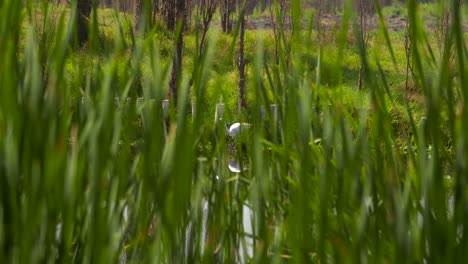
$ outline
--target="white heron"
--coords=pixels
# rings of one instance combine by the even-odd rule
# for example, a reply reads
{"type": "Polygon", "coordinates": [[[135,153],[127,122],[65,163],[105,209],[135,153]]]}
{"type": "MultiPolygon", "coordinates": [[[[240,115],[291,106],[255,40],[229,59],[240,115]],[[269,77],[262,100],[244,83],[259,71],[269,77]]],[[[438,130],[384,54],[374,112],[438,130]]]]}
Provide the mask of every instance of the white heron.
{"type": "Polygon", "coordinates": [[[245,166],[241,168],[241,167],[238,161],[234,160],[229,160],[228,163],[228,167],[231,172],[235,173],[239,173],[247,169],[247,167],[245,166]]]}
{"type": "Polygon", "coordinates": [[[225,124],[225,129],[229,136],[234,137],[238,135],[240,131],[249,127],[250,127],[250,124],[246,123],[241,123],[237,122],[233,124],[228,128],[227,124],[225,124]]]}

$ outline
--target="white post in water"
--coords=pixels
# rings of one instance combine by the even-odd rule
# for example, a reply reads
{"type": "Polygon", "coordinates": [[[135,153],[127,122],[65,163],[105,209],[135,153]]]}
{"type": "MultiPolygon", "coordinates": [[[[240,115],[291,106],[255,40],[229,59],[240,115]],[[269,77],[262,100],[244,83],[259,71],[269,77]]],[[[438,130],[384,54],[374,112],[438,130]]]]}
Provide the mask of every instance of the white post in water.
{"type": "Polygon", "coordinates": [[[194,102],[192,102],[192,113],[191,111],[192,117],[192,121],[195,117],[196,107],[196,103],[194,102]]]}
{"type": "Polygon", "coordinates": [[[80,102],[81,106],[81,110],[82,108],[83,110],[88,108],[89,106],[90,101],[89,98],[88,98],[84,96],[82,97],[81,98],[80,102]]]}
{"type": "Polygon", "coordinates": [[[132,105],[132,100],[134,100],[130,97],[128,97],[127,96],[126,101],[124,108],[126,112],[127,111],[130,116],[132,116],[136,113],[135,109],[136,111],[135,107],[131,107],[132,105]]]}
{"type": "Polygon", "coordinates": [[[218,122],[218,121],[223,120],[224,110],[224,105],[223,103],[219,103],[216,105],[215,118],[215,124],[219,123],[218,122]]]}
{"type": "Polygon", "coordinates": [[[144,104],[144,98],[142,97],[138,97],[136,103],[136,108],[137,114],[139,114],[140,115],[144,131],[145,130],[147,130],[147,125],[145,119],[146,121],[146,115],[144,109],[142,107],[144,104]]]}
{"type": "MultiPolygon", "coordinates": [[[[214,123],[215,127],[216,143],[221,142],[223,141],[225,137],[225,133],[226,133],[222,123],[223,122],[224,108],[224,104],[219,102],[216,106],[214,123]]],[[[223,151],[219,151],[217,157],[217,162],[216,160],[217,165],[215,170],[217,176],[222,177],[223,177],[222,171],[224,158],[224,153],[223,151]]]]}
{"type": "Polygon", "coordinates": [[[247,259],[245,258],[246,256],[249,258],[253,258],[254,248],[253,234],[254,218],[254,213],[252,209],[252,208],[245,204],[242,207],[242,218],[243,216],[242,223],[243,231],[246,236],[245,242],[246,244],[245,250],[240,240],[238,247],[239,247],[240,263],[247,263],[247,259]]]}
{"type": "Polygon", "coordinates": [[[274,121],[276,124],[278,115],[277,106],[276,104],[275,104],[271,104],[270,107],[271,112],[272,116],[273,123],[274,121]]]}
{"type": "Polygon", "coordinates": [[[260,106],[260,108],[261,120],[264,121],[265,119],[265,115],[266,109],[265,111],[265,106],[261,105],[263,106],[260,106]]]}
{"type": "Polygon", "coordinates": [[[272,128],[273,142],[276,142],[278,137],[277,130],[278,132],[278,108],[276,104],[271,104],[270,106],[272,122],[272,128]]]}
{"type": "Polygon", "coordinates": [[[83,99],[85,97],[78,97],[77,100],[77,106],[76,104],[78,112],[81,115],[79,116],[83,116],[85,112],[84,110],[83,99]]]}
{"type": "Polygon", "coordinates": [[[144,99],[143,97],[139,97],[138,99],[137,97],[137,108],[139,108],[143,105],[144,99]]]}
{"type": "Polygon", "coordinates": [[[87,112],[89,107],[89,99],[83,96],[79,99],[79,103],[77,107],[78,107],[80,114],[84,116],[87,112]]]}
{"type": "Polygon", "coordinates": [[[165,118],[168,116],[169,112],[169,101],[170,100],[166,99],[162,101],[162,106],[164,119],[165,118]]]}
{"type": "Polygon", "coordinates": [[[128,97],[126,100],[127,105],[131,104],[132,98],[128,97]]]}

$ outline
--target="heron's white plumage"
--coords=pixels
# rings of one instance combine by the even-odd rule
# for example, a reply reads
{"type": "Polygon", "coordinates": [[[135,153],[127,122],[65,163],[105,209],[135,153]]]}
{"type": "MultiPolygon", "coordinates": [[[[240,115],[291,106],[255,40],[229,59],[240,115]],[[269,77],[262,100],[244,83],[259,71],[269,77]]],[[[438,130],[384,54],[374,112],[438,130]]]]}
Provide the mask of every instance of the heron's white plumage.
{"type": "Polygon", "coordinates": [[[240,163],[235,160],[229,160],[228,163],[228,167],[231,172],[235,173],[239,173],[243,170],[245,170],[248,168],[244,166],[241,170],[241,168],[240,163]]]}
{"type": "Polygon", "coordinates": [[[238,135],[241,130],[249,127],[250,125],[246,123],[242,123],[236,122],[230,126],[228,131],[227,131],[229,136],[234,137],[238,135]]]}

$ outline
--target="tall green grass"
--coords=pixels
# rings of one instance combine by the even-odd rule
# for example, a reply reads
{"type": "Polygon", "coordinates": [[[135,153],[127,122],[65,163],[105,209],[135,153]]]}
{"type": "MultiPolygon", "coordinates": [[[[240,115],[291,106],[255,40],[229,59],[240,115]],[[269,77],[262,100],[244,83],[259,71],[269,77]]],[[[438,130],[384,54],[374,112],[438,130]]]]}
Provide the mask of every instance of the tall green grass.
{"type": "MultiPolygon", "coordinates": [[[[404,133],[394,133],[391,106],[395,104],[394,93],[375,53],[370,53],[361,40],[351,0],[346,2],[341,28],[333,44],[343,56],[349,34],[353,34],[364,71],[364,89],[368,92],[369,107],[347,107],[346,91],[327,92],[321,81],[324,44],[314,42],[316,32],[301,27],[301,0],[292,0],[290,12],[283,13],[276,5],[276,17],[292,15],[292,32],[281,28],[278,37],[279,63],[266,59],[262,42],[258,42],[251,74],[255,97],[247,111],[236,118],[253,123],[247,135],[234,140],[226,136],[223,119],[213,120],[215,109],[209,108],[206,99],[211,66],[216,58],[213,41],[195,66],[192,88],[186,75],[180,83],[177,107],[173,101],[167,117],[160,106],[167,93],[171,66],[164,62],[152,33],[135,38],[130,56],[122,56],[122,50],[129,46],[116,16],[115,50],[92,68],[75,59],[79,78],[75,80],[64,71],[70,59],[88,52],[101,52],[97,44],[90,45],[88,51],[77,48],[74,42],[76,17],[64,10],[45,37],[33,29],[35,5],[15,0],[3,0],[0,6],[0,263],[114,263],[125,260],[130,263],[233,262],[277,263],[288,262],[338,263],[395,262],[464,263],[468,250],[468,107],[468,80],[466,36],[463,28],[466,22],[466,6],[461,8],[456,0],[449,1],[452,14],[444,53],[437,53],[424,26],[417,0],[407,0],[406,8],[411,27],[413,80],[424,96],[424,119],[407,104],[403,117],[409,124],[404,133]],[[226,165],[234,157],[250,168],[239,174],[231,174],[226,165]],[[244,231],[244,205],[252,209],[252,235],[244,231]],[[142,82],[139,66],[144,57],[149,59],[150,78],[142,82]],[[144,100],[137,103],[134,89],[140,87],[144,100]],[[190,114],[191,98],[196,105],[195,112],[190,114]],[[246,254],[252,241],[253,257],[246,254]],[[261,106],[267,106],[262,119],[261,106]]],[[[340,57],[332,60],[331,76],[343,84],[343,63],[340,57]]],[[[391,55],[397,44],[389,39],[384,23],[380,29],[386,37],[386,52],[391,55]]],[[[90,22],[94,41],[99,38],[99,25],[95,15],[90,22]]]]}

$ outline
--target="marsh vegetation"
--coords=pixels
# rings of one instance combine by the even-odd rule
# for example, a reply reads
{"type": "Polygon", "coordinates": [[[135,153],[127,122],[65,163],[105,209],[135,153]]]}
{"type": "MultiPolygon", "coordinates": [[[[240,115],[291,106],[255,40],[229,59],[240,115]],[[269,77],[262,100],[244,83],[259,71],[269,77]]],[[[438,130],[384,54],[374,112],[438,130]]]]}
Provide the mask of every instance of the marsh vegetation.
{"type": "Polygon", "coordinates": [[[468,255],[468,95],[467,6],[464,1],[292,0],[239,1],[235,0],[33,1],[2,0],[0,6],[0,263],[284,263],[464,263],[468,255]]]}

